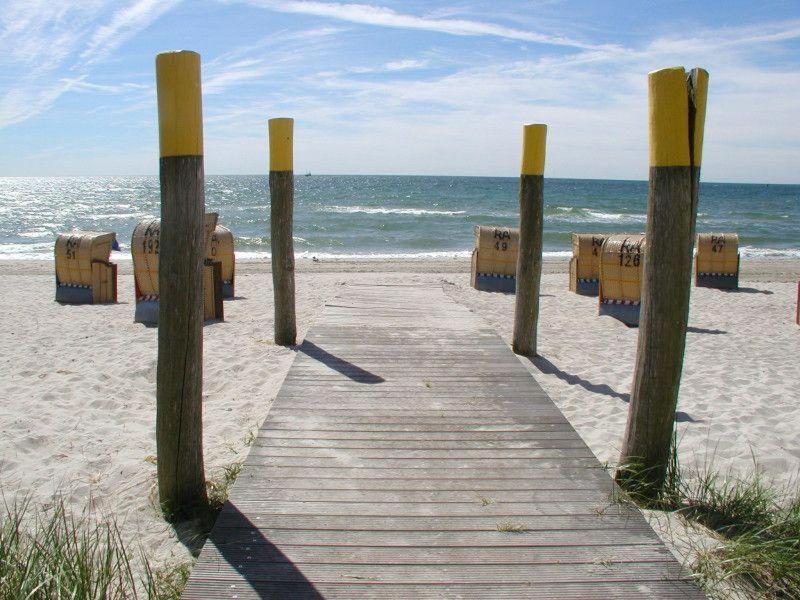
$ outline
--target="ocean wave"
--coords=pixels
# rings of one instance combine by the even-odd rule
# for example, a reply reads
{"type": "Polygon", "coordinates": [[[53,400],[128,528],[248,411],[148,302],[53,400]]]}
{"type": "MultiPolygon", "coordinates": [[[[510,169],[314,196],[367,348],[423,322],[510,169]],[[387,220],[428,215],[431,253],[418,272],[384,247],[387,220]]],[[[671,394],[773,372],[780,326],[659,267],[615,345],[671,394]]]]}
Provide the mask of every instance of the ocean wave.
{"type": "Polygon", "coordinates": [[[800,248],[786,248],[782,249],[774,248],[765,248],[745,246],[741,246],[739,249],[741,256],[748,258],[771,258],[794,259],[800,259],[800,248]]]}
{"type": "MultiPolygon", "coordinates": [[[[432,260],[469,259],[473,250],[445,251],[395,252],[384,253],[358,252],[346,253],[318,252],[306,250],[294,253],[297,259],[309,259],[315,257],[321,260],[432,260]]],[[[38,244],[0,244],[0,260],[53,260],[52,244],[47,245],[47,251],[38,244]]],[[[739,249],[743,258],[765,258],[783,260],[800,259],[800,248],[791,248],[781,249],[743,246],[739,249]]],[[[271,258],[271,252],[236,250],[236,260],[250,261],[271,258]]],[[[123,245],[121,251],[113,251],[111,258],[112,262],[131,261],[130,247],[123,245]]],[[[562,258],[569,258],[573,253],[569,250],[543,251],[543,257],[547,259],[562,258]]]]}
{"type": "Polygon", "coordinates": [[[563,220],[571,222],[607,222],[611,223],[618,222],[646,222],[646,215],[638,213],[620,213],[604,212],[582,207],[572,207],[556,206],[548,208],[545,214],[545,220],[563,220]]]}
{"type": "MultiPolygon", "coordinates": [[[[387,260],[427,260],[470,259],[473,250],[462,250],[460,251],[433,251],[411,252],[377,253],[339,253],[304,251],[296,253],[296,258],[301,259],[316,258],[322,260],[364,260],[368,261],[387,260]]],[[[269,259],[272,255],[268,252],[236,252],[236,259],[249,260],[269,259]]],[[[566,258],[572,256],[572,251],[547,251],[543,252],[543,258],[566,258]]]]}
{"type": "Polygon", "coordinates": [[[378,214],[423,215],[456,216],[466,214],[464,210],[452,211],[412,208],[394,208],[353,206],[343,206],[333,205],[331,206],[321,207],[317,212],[353,214],[357,213],[368,214],[378,214]]]}
{"type": "Polygon", "coordinates": [[[601,221],[615,222],[616,221],[625,221],[646,222],[646,214],[622,213],[608,213],[593,211],[586,211],[590,216],[596,220],[601,221]]]}

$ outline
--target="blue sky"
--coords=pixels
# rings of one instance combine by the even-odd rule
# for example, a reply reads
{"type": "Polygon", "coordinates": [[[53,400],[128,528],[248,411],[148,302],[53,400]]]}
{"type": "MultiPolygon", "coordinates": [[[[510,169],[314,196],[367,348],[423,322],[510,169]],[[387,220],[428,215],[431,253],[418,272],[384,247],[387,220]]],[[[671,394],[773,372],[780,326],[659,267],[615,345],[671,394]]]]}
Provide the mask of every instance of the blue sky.
{"type": "Polygon", "coordinates": [[[264,173],[267,167],[266,120],[274,116],[295,117],[295,167],[298,172],[487,175],[517,175],[522,123],[543,122],[549,125],[547,177],[647,179],[647,71],[670,65],[702,66],[711,72],[703,172],[704,180],[800,183],[800,7],[799,1],[535,1],[527,2],[464,0],[441,2],[377,0],[348,2],[289,0],[77,0],[4,0],[0,2],[0,175],[109,175],[156,174],[158,163],[154,57],[160,50],[193,49],[203,57],[206,172],[211,173],[264,173]]]}

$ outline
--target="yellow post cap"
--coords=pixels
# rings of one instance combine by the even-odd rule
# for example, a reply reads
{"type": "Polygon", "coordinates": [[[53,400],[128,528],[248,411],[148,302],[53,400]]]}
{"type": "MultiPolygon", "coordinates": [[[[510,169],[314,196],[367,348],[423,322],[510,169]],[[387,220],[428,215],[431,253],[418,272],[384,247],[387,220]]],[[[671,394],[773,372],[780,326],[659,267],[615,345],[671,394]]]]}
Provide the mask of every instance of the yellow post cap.
{"type": "Polygon", "coordinates": [[[268,120],[270,159],[270,171],[293,171],[293,128],[294,120],[291,118],[273,118],[268,120]]]}
{"type": "Polygon", "coordinates": [[[698,167],[701,165],[707,100],[709,75],[705,69],[699,68],[694,68],[690,73],[693,92],[693,102],[695,107],[693,140],[692,141],[692,154],[693,166],[698,167]]]}
{"type": "Polygon", "coordinates": [[[192,51],[175,51],[157,54],[156,67],[160,152],[161,157],[191,155],[203,155],[203,149],[200,55],[192,51]]]}
{"type": "Polygon", "coordinates": [[[689,145],[688,98],[686,75],[684,67],[672,67],[651,72],[648,77],[649,91],[650,160],[650,166],[690,166],[689,145]]]}
{"type": "Polygon", "coordinates": [[[521,173],[523,175],[543,175],[545,159],[547,126],[544,124],[528,124],[523,126],[523,143],[521,173]]]}

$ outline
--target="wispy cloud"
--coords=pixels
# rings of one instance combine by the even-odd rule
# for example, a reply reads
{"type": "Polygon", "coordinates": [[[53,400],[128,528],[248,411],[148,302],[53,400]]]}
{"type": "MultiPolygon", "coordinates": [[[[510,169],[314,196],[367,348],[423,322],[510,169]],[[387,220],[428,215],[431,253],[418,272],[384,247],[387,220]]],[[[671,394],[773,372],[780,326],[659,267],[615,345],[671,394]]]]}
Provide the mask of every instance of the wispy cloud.
{"type": "MultiPolygon", "coordinates": [[[[404,171],[417,173],[470,172],[476,174],[505,173],[515,166],[519,123],[535,120],[549,123],[552,140],[548,154],[549,172],[566,176],[602,177],[647,175],[646,72],[674,64],[707,67],[711,72],[711,104],[707,126],[706,172],[719,179],[752,178],[754,170],[769,178],[792,167],[791,151],[800,137],[800,127],[794,117],[800,89],[799,65],[776,67],[760,64],[757,58],[763,52],[772,57],[781,56],[781,44],[795,38],[793,21],[745,27],[691,31],[682,36],[660,37],[637,48],[581,50],[522,60],[498,60],[492,57],[467,65],[450,65],[451,69],[414,72],[425,58],[392,60],[392,67],[409,70],[413,77],[393,77],[389,64],[307,73],[298,84],[303,92],[291,92],[285,102],[314,136],[313,156],[323,164],[308,164],[313,171],[335,163],[337,172],[363,172],[379,154],[384,162],[372,172],[386,172],[386,165],[401,164],[404,171]],[[406,152],[411,139],[415,153],[406,152]],[[377,77],[360,77],[364,73],[376,73],[377,77]],[[381,140],[380,152],[373,140],[381,140]]],[[[253,120],[261,115],[248,112],[239,101],[236,116],[225,121],[225,130],[217,130],[208,147],[225,143],[254,129],[253,120]]],[[[275,106],[282,99],[272,98],[266,106],[275,106]]],[[[220,115],[227,114],[224,106],[216,107],[220,115]]]]}
{"type": "Polygon", "coordinates": [[[137,0],[137,1],[116,12],[109,23],[98,28],[92,36],[86,48],[80,56],[88,64],[102,60],[110,53],[178,4],[181,0],[137,0]]]}
{"type": "Polygon", "coordinates": [[[0,65],[10,85],[0,93],[0,128],[25,121],[49,109],[66,92],[118,93],[138,90],[142,87],[134,83],[90,83],[88,79],[95,64],[103,61],[122,45],[176,5],[181,0],[137,0],[120,9],[114,0],[85,0],[55,3],[50,0],[7,0],[0,11],[0,65]]]}
{"type": "MultiPolygon", "coordinates": [[[[402,59],[400,60],[390,61],[374,67],[350,67],[348,71],[361,74],[374,73],[390,73],[422,69],[426,68],[431,62],[427,59],[402,59]]],[[[327,75],[335,75],[335,72],[332,72],[327,75]]]]}
{"type": "Polygon", "coordinates": [[[279,12],[310,15],[359,24],[393,28],[423,30],[461,36],[491,36],[514,40],[585,49],[598,47],[591,44],[561,36],[509,27],[490,22],[464,19],[428,17],[398,12],[387,7],[358,3],[344,3],[292,0],[244,0],[251,4],[279,12]]]}

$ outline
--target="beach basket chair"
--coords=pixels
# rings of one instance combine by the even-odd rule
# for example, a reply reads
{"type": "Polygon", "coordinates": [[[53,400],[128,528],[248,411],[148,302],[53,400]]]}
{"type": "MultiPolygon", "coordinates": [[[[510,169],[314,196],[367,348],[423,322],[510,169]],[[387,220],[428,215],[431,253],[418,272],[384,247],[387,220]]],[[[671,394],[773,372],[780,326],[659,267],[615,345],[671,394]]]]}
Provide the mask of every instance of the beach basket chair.
{"type": "MultiPolygon", "coordinates": [[[[131,244],[134,272],[136,306],[134,322],[152,325],[158,324],[159,302],[159,267],[160,219],[141,221],[134,229],[131,244]]],[[[222,296],[222,262],[205,258],[203,273],[204,320],[224,320],[222,296]]],[[[210,239],[216,225],[218,217],[217,213],[206,213],[204,221],[206,257],[209,253],[210,239]]]]}
{"type": "Polygon", "coordinates": [[[740,258],[738,250],[738,235],[734,233],[702,233],[697,235],[697,246],[695,258],[695,286],[723,289],[738,289],[740,258]]]}
{"type": "Polygon", "coordinates": [[[602,234],[584,234],[572,233],[572,240],[573,255],[569,264],[569,290],[581,295],[598,296],[600,262],[600,255],[606,236],[602,234]]]}
{"type": "Polygon", "coordinates": [[[225,227],[217,225],[212,234],[209,242],[207,259],[211,261],[219,261],[221,265],[222,293],[222,298],[234,298],[235,262],[234,237],[231,231],[225,227]]]}
{"type": "Polygon", "coordinates": [[[644,261],[646,246],[644,234],[616,234],[606,237],[601,249],[598,292],[599,314],[611,316],[621,321],[630,327],[638,327],[641,301],[641,291],[644,261]]]}
{"type": "Polygon", "coordinates": [[[116,247],[116,233],[77,232],[57,235],[54,249],[56,286],[55,298],[56,302],[72,304],[89,304],[112,303],[117,302],[117,265],[109,261],[112,248],[116,247]]]}
{"type": "Polygon", "coordinates": [[[519,228],[484,226],[475,226],[475,247],[472,254],[471,265],[471,284],[473,288],[483,291],[514,293],[516,281],[516,267],[519,243],[519,228]]]}

